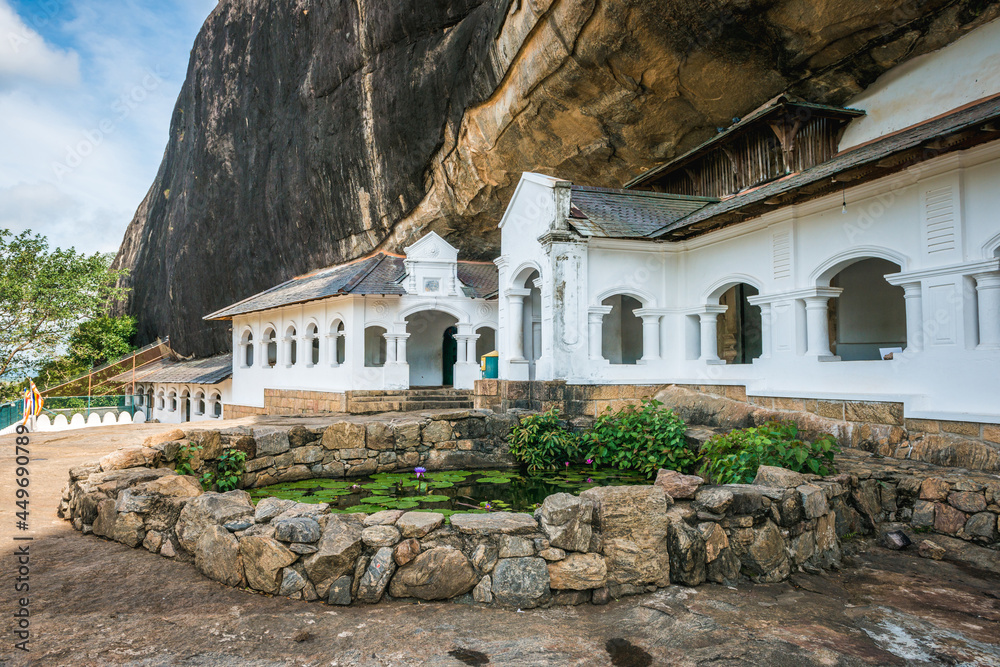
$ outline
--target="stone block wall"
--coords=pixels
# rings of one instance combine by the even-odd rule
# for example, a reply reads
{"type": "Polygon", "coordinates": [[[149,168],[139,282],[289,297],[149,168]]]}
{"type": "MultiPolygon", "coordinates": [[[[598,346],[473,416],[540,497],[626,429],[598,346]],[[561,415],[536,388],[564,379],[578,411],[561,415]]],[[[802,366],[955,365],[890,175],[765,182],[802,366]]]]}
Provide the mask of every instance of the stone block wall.
{"type": "Polygon", "coordinates": [[[249,416],[260,415],[285,415],[330,412],[335,413],[347,413],[347,398],[345,393],[301,390],[264,389],[264,407],[233,405],[224,405],[224,418],[233,419],[249,416]]]}

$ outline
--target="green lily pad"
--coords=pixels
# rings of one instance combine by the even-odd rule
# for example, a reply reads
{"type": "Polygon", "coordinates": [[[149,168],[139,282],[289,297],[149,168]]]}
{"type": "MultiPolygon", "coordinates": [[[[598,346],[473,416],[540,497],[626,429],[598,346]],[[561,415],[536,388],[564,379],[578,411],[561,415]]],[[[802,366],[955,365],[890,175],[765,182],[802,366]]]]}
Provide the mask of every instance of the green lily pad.
{"type": "Polygon", "coordinates": [[[504,484],[512,482],[510,478],[500,477],[483,477],[476,480],[477,483],[485,483],[504,484]]]}
{"type": "Polygon", "coordinates": [[[414,500],[421,502],[444,502],[452,500],[449,496],[441,495],[425,495],[423,496],[419,496],[413,497],[413,501],[414,500]]]}

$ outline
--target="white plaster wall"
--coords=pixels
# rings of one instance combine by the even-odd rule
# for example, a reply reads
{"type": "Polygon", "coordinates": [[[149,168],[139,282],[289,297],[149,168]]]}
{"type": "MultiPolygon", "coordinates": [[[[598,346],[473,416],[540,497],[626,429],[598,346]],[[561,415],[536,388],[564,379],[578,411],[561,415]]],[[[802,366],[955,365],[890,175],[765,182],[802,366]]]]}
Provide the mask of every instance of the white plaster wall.
{"type": "Polygon", "coordinates": [[[153,391],[153,401],[149,407],[143,406],[143,411],[149,415],[149,419],[157,419],[162,423],[177,424],[186,422],[210,421],[222,418],[214,416],[212,401],[213,397],[218,397],[223,406],[231,403],[233,384],[232,379],[227,379],[217,384],[209,385],[182,383],[142,383],[137,386],[137,391],[141,388],[144,392],[150,389],[153,391]],[[185,419],[184,406],[181,398],[186,391],[191,403],[190,420],[185,419]],[[200,391],[205,397],[205,413],[199,413],[196,398],[200,391]],[[172,390],[177,397],[176,409],[170,410],[170,403],[167,397],[172,390]],[[159,408],[158,395],[162,390],[164,397],[164,406],[159,408]]]}
{"type": "Polygon", "coordinates": [[[974,101],[1000,93],[1000,20],[995,20],[937,51],[917,57],[884,73],[874,84],[845,105],[865,110],[866,116],[854,120],[847,129],[840,144],[841,150],[863,143],[934,117],[974,101]]]}
{"type": "MultiPolygon", "coordinates": [[[[576,282],[584,291],[584,307],[576,319],[582,342],[572,346],[556,340],[552,376],[577,383],[746,383],[751,393],[785,396],[852,396],[862,399],[902,400],[909,415],[1000,421],[995,378],[1000,370],[1000,350],[977,349],[981,313],[977,313],[977,295],[971,271],[983,271],[983,264],[1000,246],[1000,141],[960,153],[943,156],[896,175],[796,206],[783,208],[757,219],[675,244],[594,239],[584,242],[584,272],[576,282]],[[805,297],[823,286],[842,268],[864,257],[879,257],[900,265],[904,274],[913,274],[922,306],[922,351],[910,350],[892,361],[821,361],[805,356],[807,336],[805,297]],[[700,349],[698,312],[718,303],[718,294],[739,281],[755,286],[770,308],[765,356],[752,364],[716,365],[697,360],[700,349]],[[660,312],[660,359],[623,367],[589,359],[586,311],[613,293],[633,294],[654,312],[660,312]],[[931,197],[948,197],[950,237],[944,246],[928,224],[929,206],[941,203],[931,197]],[[841,213],[842,198],[847,197],[847,213],[841,213]]],[[[504,229],[502,267],[520,266],[527,260],[547,262],[540,244],[522,230],[511,235],[504,229]]],[[[503,356],[510,350],[501,346],[501,377],[513,378],[503,356]]]]}
{"type": "Polygon", "coordinates": [[[448,327],[456,325],[457,321],[454,316],[438,311],[421,311],[407,318],[407,331],[411,334],[407,340],[407,358],[409,366],[409,382],[411,387],[426,386],[438,386],[442,385],[443,367],[443,354],[444,332],[448,327]]]}

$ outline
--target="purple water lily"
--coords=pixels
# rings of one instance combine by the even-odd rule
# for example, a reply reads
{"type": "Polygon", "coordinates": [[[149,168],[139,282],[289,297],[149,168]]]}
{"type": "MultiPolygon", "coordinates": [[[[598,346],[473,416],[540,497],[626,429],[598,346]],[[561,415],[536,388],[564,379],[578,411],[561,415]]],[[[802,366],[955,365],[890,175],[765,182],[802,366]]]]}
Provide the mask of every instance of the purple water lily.
{"type": "Polygon", "coordinates": [[[565,466],[568,467],[570,466],[570,463],[569,462],[565,462],[565,466]]]}
{"type": "Polygon", "coordinates": [[[422,467],[419,466],[414,469],[415,475],[416,473],[417,478],[421,478],[426,472],[426,468],[422,467]]]}
{"type": "Polygon", "coordinates": [[[588,483],[592,483],[593,481],[593,479],[591,478],[587,478],[586,482],[588,483]]]}
{"type": "Polygon", "coordinates": [[[593,459],[591,458],[590,458],[586,460],[586,464],[591,464],[593,463],[593,459]]]}

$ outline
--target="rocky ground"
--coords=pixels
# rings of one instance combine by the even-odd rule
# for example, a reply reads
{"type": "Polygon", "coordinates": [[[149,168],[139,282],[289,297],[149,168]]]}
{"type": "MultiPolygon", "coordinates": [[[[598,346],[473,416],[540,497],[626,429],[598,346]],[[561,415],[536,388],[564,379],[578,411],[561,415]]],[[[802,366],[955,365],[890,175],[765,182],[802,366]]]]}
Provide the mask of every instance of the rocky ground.
{"type": "Polygon", "coordinates": [[[234,590],[200,576],[194,567],[76,532],[54,514],[69,468],[165,428],[162,424],[98,428],[32,436],[32,651],[26,655],[13,649],[10,615],[13,609],[13,438],[0,438],[0,559],[3,618],[0,665],[486,665],[557,665],[764,664],[769,665],[1000,664],[1000,588],[997,576],[945,561],[933,561],[855,541],[847,544],[849,567],[838,573],[794,576],[789,583],[769,585],[670,587],[654,594],[617,600],[604,607],[588,605],[523,612],[479,608],[453,603],[383,603],[375,607],[334,608],[234,590]]]}

